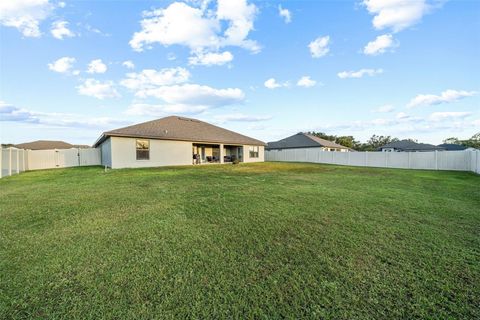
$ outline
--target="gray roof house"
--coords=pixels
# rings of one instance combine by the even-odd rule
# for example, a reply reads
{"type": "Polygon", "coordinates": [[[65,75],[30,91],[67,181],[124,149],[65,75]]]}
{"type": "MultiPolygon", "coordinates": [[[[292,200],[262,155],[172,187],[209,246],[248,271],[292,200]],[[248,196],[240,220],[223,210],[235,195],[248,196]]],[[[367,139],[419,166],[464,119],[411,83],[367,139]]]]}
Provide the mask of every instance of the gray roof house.
{"type": "Polygon", "coordinates": [[[322,148],[323,151],[342,151],[340,152],[352,151],[347,147],[343,146],[331,141],[323,139],[313,135],[301,132],[286,138],[273,142],[267,143],[266,150],[279,150],[283,149],[306,148],[322,148]]]}
{"type": "Polygon", "coordinates": [[[28,142],[15,145],[13,146],[20,149],[41,150],[60,149],[83,148],[89,148],[89,146],[85,145],[73,145],[69,143],[62,141],[42,140],[38,140],[36,141],[28,142]]]}
{"type": "Polygon", "coordinates": [[[469,147],[457,144],[451,144],[443,143],[445,144],[441,144],[437,146],[443,148],[447,151],[463,151],[467,149],[469,147]]]}
{"type": "Polygon", "coordinates": [[[442,147],[429,144],[419,143],[414,142],[409,140],[400,140],[402,141],[397,141],[389,143],[378,148],[378,151],[389,152],[416,152],[437,151],[443,151],[446,149],[442,147]]]}
{"type": "Polygon", "coordinates": [[[113,168],[154,167],[163,166],[200,164],[232,162],[237,160],[241,162],[264,162],[264,152],[265,142],[195,119],[176,116],[167,117],[104,132],[95,143],[94,147],[101,149],[103,165],[113,168]]]}

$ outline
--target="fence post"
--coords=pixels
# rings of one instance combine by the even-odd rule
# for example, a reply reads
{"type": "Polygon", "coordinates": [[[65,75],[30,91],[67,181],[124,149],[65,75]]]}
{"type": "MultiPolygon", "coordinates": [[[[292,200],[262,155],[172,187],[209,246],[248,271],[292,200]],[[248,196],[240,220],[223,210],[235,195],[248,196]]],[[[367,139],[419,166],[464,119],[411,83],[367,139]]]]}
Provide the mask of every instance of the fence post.
{"type": "Polygon", "coordinates": [[[18,175],[20,173],[19,164],[19,149],[17,149],[16,152],[16,171],[18,175]]]}
{"type": "Polygon", "coordinates": [[[347,151],[347,165],[350,165],[350,153],[351,152],[347,151]]]}
{"type": "Polygon", "coordinates": [[[412,168],[411,167],[411,152],[408,152],[408,169],[412,168]]]}
{"type": "Polygon", "coordinates": [[[368,166],[368,151],[365,151],[365,166],[369,167],[368,166]]]}
{"type": "Polygon", "coordinates": [[[480,153],[480,151],[478,150],[476,151],[475,152],[475,173],[480,173],[479,167],[478,164],[479,161],[478,161],[480,157],[478,156],[480,153]]]}
{"type": "Polygon", "coordinates": [[[10,147],[9,150],[9,160],[8,175],[11,176],[12,174],[12,147],[10,147]]]}
{"type": "Polygon", "coordinates": [[[388,155],[386,155],[390,152],[384,152],[385,156],[385,166],[387,169],[388,165],[388,155]]]}
{"type": "Polygon", "coordinates": [[[3,170],[3,148],[0,144],[0,178],[2,178],[3,170]]]}
{"type": "Polygon", "coordinates": [[[438,150],[436,150],[434,151],[435,163],[435,170],[438,170],[438,150]]]}

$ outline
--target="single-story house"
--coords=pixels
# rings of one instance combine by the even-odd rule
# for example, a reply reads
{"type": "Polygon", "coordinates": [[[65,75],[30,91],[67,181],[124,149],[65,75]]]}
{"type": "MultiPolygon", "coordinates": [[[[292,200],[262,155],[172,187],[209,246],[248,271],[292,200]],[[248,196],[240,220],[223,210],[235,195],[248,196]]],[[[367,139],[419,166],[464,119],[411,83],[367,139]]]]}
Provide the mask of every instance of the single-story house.
{"type": "Polygon", "coordinates": [[[323,151],[330,151],[347,152],[352,150],[347,147],[343,146],[331,141],[323,139],[313,135],[301,132],[286,138],[273,142],[268,142],[267,145],[266,150],[280,150],[285,149],[308,148],[319,148],[323,151]]]}
{"type": "Polygon", "coordinates": [[[445,148],[443,147],[423,143],[419,143],[409,140],[400,140],[402,141],[397,141],[389,143],[378,148],[378,151],[387,152],[417,152],[438,151],[445,151],[445,148]]]}
{"type": "Polygon", "coordinates": [[[443,143],[445,144],[441,144],[437,146],[445,149],[445,151],[463,151],[467,149],[468,147],[463,145],[455,144],[451,144],[443,143]]]}
{"type": "Polygon", "coordinates": [[[69,143],[62,141],[42,140],[38,140],[36,141],[28,142],[14,145],[14,147],[19,149],[40,150],[62,149],[81,148],[88,148],[91,146],[83,145],[73,145],[69,143]]]}
{"type": "Polygon", "coordinates": [[[101,149],[102,165],[114,168],[150,167],[232,162],[237,160],[241,162],[263,162],[265,143],[261,141],[243,135],[196,119],[176,116],[167,117],[105,132],[95,141],[94,147],[101,149]]]}

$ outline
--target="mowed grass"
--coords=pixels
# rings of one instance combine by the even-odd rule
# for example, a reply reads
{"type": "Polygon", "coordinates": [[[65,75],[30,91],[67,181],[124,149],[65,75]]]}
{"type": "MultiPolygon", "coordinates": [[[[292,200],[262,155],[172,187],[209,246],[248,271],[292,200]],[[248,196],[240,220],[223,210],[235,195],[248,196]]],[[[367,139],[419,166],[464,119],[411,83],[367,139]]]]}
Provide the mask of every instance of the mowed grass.
{"type": "Polygon", "coordinates": [[[116,170],[105,172],[99,166],[30,172],[0,180],[0,319],[32,318],[101,319],[186,318],[265,318],[358,319],[429,318],[480,319],[480,177],[469,173],[343,167],[313,164],[275,163],[116,170]]]}

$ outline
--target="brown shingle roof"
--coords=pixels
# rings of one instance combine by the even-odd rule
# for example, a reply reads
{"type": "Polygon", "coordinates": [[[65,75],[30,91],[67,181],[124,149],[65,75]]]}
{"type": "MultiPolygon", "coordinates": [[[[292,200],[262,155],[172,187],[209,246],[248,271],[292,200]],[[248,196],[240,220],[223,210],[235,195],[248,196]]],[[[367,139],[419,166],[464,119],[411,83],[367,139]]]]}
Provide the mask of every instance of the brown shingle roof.
{"type": "Polygon", "coordinates": [[[304,135],[313,140],[321,145],[325,147],[336,148],[348,149],[348,148],[344,146],[328,140],[324,139],[321,138],[310,134],[304,133],[304,135]]]}
{"type": "Polygon", "coordinates": [[[36,141],[28,142],[15,145],[16,148],[23,149],[38,150],[59,149],[69,149],[73,147],[73,145],[63,141],[38,140],[36,141]]]}
{"type": "Polygon", "coordinates": [[[199,120],[176,116],[167,117],[134,125],[105,132],[97,141],[94,146],[99,146],[108,136],[128,137],[157,139],[166,140],[175,140],[201,142],[213,143],[234,144],[266,145],[262,141],[251,138],[237,133],[199,120]]]}

